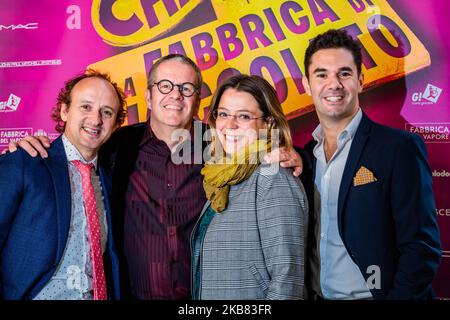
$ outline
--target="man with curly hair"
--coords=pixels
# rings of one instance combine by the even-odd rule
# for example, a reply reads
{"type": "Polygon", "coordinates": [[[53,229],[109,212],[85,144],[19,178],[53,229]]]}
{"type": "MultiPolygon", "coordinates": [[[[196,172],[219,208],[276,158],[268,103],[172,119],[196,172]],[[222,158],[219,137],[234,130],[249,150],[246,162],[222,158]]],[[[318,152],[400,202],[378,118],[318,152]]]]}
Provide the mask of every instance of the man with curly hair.
{"type": "Polygon", "coordinates": [[[107,74],[91,70],[75,77],[68,81],[60,93],[53,114],[53,119],[57,122],[56,129],[62,133],[51,145],[47,158],[32,157],[22,150],[0,156],[0,268],[0,299],[15,300],[23,299],[44,300],[100,300],[120,298],[118,280],[118,263],[111,234],[109,209],[110,179],[105,169],[97,164],[97,153],[100,147],[123,122],[125,101],[122,92],[107,74]]]}

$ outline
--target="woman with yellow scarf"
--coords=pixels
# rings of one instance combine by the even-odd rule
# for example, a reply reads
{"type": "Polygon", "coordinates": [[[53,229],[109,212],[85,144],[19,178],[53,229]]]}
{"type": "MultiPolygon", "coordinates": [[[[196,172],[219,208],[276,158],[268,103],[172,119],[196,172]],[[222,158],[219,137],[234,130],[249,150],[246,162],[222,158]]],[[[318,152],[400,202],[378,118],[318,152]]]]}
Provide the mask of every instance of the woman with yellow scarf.
{"type": "Polygon", "coordinates": [[[212,131],[211,158],[201,171],[204,178],[204,187],[208,200],[192,233],[191,239],[192,259],[192,299],[214,299],[229,300],[260,299],[304,299],[305,244],[306,240],[308,206],[305,191],[299,179],[293,176],[290,170],[281,167],[277,164],[267,165],[263,160],[265,154],[279,145],[292,146],[290,131],[274,89],[265,79],[256,76],[238,75],[228,79],[218,87],[212,100],[208,121],[212,131]]]}

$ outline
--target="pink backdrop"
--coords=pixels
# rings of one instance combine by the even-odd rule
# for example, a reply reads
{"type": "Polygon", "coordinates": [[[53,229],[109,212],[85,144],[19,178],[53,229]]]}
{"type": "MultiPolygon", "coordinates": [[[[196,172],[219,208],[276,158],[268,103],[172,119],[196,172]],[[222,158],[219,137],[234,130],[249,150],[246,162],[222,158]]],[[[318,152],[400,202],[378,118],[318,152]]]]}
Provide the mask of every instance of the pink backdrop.
{"type": "MultiPolygon", "coordinates": [[[[0,2],[0,149],[4,148],[10,140],[18,139],[28,134],[45,133],[52,137],[56,136],[54,125],[49,116],[56,97],[65,80],[82,71],[90,64],[132,49],[131,47],[114,47],[103,41],[91,24],[91,1],[48,1],[5,0],[0,2]],[[78,12],[80,21],[72,21],[67,18],[78,12]]],[[[431,57],[431,66],[399,79],[374,88],[363,93],[361,105],[371,118],[381,123],[419,133],[425,140],[433,173],[433,179],[438,219],[443,247],[443,255],[441,267],[434,285],[437,296],[441,298],[450,298],[450,189],[450,136],[449,59],[450,45],[448,41],[449,28],[446,14],[450,9],[450,3],[445,0],[414,1],[406,0],[388,0],[390,5],[425,46],[431,57]]],[[[301,146],[311,138],[310,134],[317,124],[317,119],[313,111],[290,121],[295,143],[301,146]]],[[[195,16],[207,22],[215,19],[207,1],[203,1],[195,16]]],[[[186,19],[172,31],[172,35],[195,26],[191,19],[186,19]]],[[[136,119],[128,119],[131,124],[136,119]]]]}

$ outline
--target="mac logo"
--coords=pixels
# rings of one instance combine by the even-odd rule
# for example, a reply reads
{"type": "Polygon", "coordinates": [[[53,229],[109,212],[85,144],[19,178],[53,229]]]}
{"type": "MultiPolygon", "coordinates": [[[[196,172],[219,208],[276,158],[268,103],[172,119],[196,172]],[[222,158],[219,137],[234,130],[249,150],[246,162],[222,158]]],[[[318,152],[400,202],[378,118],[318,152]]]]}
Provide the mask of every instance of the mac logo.
{"type": "Polygon", "coordinates": [[[37,29],[38,27],[38,23],[30,23],[26,24],[18,24],[4,25],[0,24],[0,31],[7,30],[11,30],[13,31],[19,29],[24,29],[28,30],[37,29]]]}

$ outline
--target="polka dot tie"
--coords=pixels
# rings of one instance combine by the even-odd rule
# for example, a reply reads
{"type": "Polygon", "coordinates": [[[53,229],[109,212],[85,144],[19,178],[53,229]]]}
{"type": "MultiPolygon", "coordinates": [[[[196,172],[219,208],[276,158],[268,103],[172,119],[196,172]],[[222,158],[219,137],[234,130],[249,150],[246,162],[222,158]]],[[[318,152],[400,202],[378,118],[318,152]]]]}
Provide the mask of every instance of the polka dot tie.
{"type": "Polygon", "coordinates": [[[99,221],[94,189],[91,180],[91,173],[94,166],[93,164],[85,164],[78,160],[71,161],[80,173],[82,178],[82,187],[85,210],[87,218],[89,230],[89,237],[91,249],[91,258],[93,270],[94,300],[106,300],[107,296],[106,284],[104,270],[103,260],[100,235],[99,221]]]}

